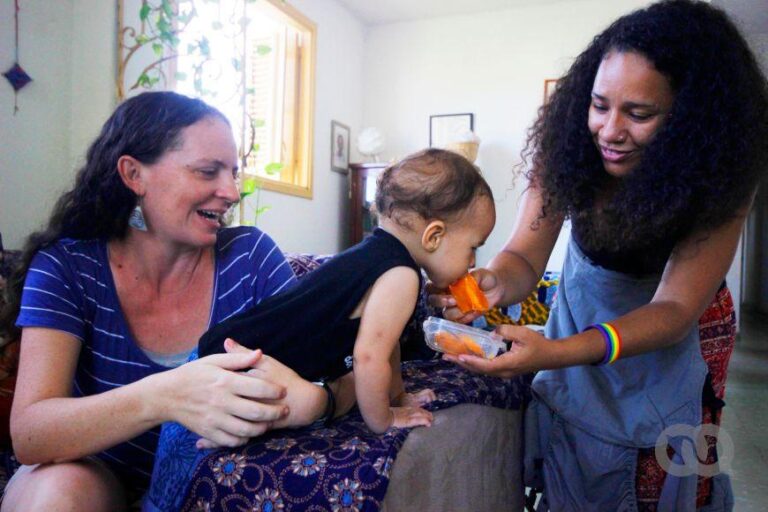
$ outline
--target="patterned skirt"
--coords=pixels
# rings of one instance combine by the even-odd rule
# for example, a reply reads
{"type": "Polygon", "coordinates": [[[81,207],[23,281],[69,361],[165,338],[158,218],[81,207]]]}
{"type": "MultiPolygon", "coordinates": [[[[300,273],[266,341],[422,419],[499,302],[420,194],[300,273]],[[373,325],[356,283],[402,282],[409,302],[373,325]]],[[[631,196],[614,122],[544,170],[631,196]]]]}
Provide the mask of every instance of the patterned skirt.
{"type": "MultiPolygon", "coordinates": [[[[709,374],[703,395],[702,424],[711,424],[720,425],[728,363],[734,347],[736,334],[736,321],[733,301],[730,291],[723,285],[700,319],[699,326],[702,356],[708,367],[709,374]]],[[[656,512],[666,474],[655,458],[654,448],[639,450],[636,484],[636,493],[640,512],[656,512]]],[[[704,506],[709,502],[712,484],[711,478],[699,476],[698,480],[697,493],[697,508],[704,506]]],[[[707,437],[710,447],[706,463],[715,463],[717,455],[715,449],[716,439],[707,437]]]]}

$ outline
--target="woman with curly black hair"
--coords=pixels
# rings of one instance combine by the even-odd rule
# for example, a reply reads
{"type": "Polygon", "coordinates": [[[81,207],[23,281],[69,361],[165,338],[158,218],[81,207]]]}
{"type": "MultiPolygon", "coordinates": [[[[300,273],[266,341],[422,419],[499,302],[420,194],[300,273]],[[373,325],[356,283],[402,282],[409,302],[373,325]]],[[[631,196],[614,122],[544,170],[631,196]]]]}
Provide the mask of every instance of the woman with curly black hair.
{"type": "MultiPolygon", "coordinates": [[[[697,493],[697,475],[713,476],[712,467],[682,458],[693,453],[690,434],[702,423],[718,423],[726,365],[734,339],[732,303],[724,281],[758,184],[768,168],[768,85],[744,39],[723,12],[703,2],[663,1],[620,18],[596,38],[572,65],[529,133],[525,155],[531,166],[518,221],[507,244],[487,267],[474,272],[492,304],[518,303],[533,289],[542,274],[565,219],[572,222],[572,234],[556,298],[544,335],[522,327],[504,326],[498,330],[513,343],[511,351],[490,361],[470,356],[446,357],[469,369],[504,377],[537,370],[533,385],[535,399],[528,418],[535,440],[527,443],[526,460],[541,459],[545,499],[551,510],[690,510],[706,505],[717,511],[733,505],[729,481],[724,473],[707,480],[705,491],[697,493]],[[719,317],[718,356],[705,362],[697,322],[705,311],[719,317]]],[[[434,295],[431,302],[445,307],[448,318],[469,322],[476,314],[461,315],[448,295],[434,295]]]]}

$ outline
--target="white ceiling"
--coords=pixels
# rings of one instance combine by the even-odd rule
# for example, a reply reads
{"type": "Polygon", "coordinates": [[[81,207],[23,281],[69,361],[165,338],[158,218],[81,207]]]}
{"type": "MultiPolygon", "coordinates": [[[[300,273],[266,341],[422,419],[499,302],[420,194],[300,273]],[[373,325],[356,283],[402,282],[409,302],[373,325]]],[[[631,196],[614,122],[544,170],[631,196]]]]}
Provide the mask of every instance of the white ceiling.
{"type": "Polygon", "coordinates": [[[367,25],[378,25],[402,21],[433,18],[446,16],[504,9],[529,5],[540,5],[546,3],[562,2],[564,0],[338,0],[344,5],[361,21],[367,25]]]}
{"type": "MultiPolygon", "coordinates": [[[[344,5],[362,22],[367,25],[379,25],[396,22],[431,18],[496,10],[548,3],[572,3],[579,0],[338,0],[344,5]]],[[[744,31],[754,33],[768,33],[768,0],[712,0],[712,4],[722,7],[732,15],[740,20],[744,31]]]]}

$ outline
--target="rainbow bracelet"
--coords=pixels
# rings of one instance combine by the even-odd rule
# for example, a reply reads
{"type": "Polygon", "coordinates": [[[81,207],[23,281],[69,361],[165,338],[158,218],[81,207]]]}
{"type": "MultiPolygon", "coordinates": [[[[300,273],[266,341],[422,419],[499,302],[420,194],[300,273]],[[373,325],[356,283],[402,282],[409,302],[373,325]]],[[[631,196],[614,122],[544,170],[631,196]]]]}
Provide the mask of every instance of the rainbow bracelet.
{"type": "Polygon", "coordinates": [[[613,364],[620,356],[621,350],[621,337],[617,329],[612,325],[606,322],[589,326],[584,330],[594,329],[599,331],[603,335],[606,345],[606,350],[605,355],[599,363],[594,363],[597,365],[613,364]]]}

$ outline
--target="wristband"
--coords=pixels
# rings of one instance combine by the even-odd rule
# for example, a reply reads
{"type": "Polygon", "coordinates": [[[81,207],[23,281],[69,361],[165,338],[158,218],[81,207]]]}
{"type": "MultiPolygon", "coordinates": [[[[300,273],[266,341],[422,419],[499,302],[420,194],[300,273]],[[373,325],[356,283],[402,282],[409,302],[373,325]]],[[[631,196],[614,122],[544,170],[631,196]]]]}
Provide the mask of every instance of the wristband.
{"type": "Polygon", "coordinates": [[[320,425],[329,426],[335,417],[336,409],[336,404],[333,392],[328,384],[325,380],[320,380],[322,381],[313,382],[313,384],[320,386],[326,391],[327,397],[327,401],[325,410],[322,416],[313,423],[320,425]]]}
{"type": "Polygon", "coordinates": [[[585,331],[592,329],[598,330],[603,335],[606,346],[605,354],[602,360],[594,365],[601,365],[612,364],[620,357],[621,349],[621,337],[617,329],[608,322],[588,326],[585,331]]]}

